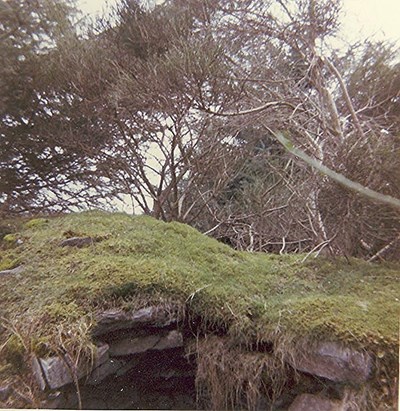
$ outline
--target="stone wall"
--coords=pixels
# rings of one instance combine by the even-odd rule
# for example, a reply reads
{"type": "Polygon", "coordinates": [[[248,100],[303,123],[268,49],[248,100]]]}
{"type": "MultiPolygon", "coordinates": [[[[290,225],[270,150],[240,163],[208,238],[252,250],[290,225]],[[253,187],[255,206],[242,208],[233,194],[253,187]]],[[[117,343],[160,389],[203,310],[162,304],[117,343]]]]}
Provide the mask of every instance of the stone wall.
{"type": "Polygon", "coordinates": [[[47,408],[78,408],[80,396],[82,408],[87,409],[196,409],[195,385],[194,387],[195,366],[185,355],[183,335],[177,328],[177,318],[167,310],[154,307],[148,307],[143,309],[129,313],[118,310],[111,310],[101,313],[97,319],[97,325],[93,332],[93,340],[97,347],[92,363],[82,362],[74,366],[72,360],[66,357],[32,358],[32,367],[37,382],[43,391],[47,393],[47,399],[43,405],[47,408]],[[77,390],[76,380],[79,380],[79,390],[77,390]]]}
{"type": "MultiPolygon", "coordinates": [[[[196,402],[196,355],[188,355],[186,347],[194,341],[194,335],[185,331],[185,323],[180,323],[173,311],[158,307],[148,307],[135,311],[110,310],[99,314],[93,334],[93,340],[97,348],[93,359],[90,363],[82,362],[75,365],[72,359],[67,357],[32,358],[32,367],[37,382],[46,397],[42,407],[51,408],[79,408],[79,397],[84,409],[192,409],[206,407],[207,402],[196,402]]],[[[359,352],[327,340],[314,345],[309,351],[290,358],[287,365],[291,372],[284,390],[272,405],[266,396],[261,395],[255,409],[274,409],[294,411],[312,410],[325,411],[346,411],[362,409],[362,405],[348,400],[350,392],[357,392],[370,378],[373,366],[372,358],[368,353],[359,352]]]]}

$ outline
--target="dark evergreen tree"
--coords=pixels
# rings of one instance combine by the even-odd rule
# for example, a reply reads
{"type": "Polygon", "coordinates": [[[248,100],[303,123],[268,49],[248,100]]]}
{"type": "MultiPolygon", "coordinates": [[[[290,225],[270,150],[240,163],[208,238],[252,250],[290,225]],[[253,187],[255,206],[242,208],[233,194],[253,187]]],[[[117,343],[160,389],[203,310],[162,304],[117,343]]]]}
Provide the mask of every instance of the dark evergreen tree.
{"type": "Polygon", "coordinates": [[[0,70],[0,212],[8,214],[44,210],[62,210],[74,206],[93,203],[98,198],[102,183],[101,177],[93,168],[94,151],[89,152],[88,147],[99,147],[102,143],[100,119],[83,113],[82,108],[88,98],[74,91],[72,67],[66,66],[61,54],[67,46],[79,41],[74,20],[75,12],[71,4],[58,0],[33,1],[21,0],[2,1],[0,3],[0,54],[2,62],[0,70]],[[89,187],[95,187],[96,191],[90,191],[89,187]]]}

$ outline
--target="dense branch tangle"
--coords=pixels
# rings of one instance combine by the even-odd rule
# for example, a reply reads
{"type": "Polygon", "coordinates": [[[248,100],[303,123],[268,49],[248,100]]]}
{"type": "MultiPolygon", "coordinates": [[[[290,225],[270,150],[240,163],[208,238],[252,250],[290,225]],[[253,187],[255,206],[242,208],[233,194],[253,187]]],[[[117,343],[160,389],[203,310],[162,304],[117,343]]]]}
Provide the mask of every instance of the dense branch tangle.
{"type": "MultiPolygon", "coordinates": [[[[356,53],[350,48],[346,55],[330,46],[339,24],[339,1],[291,0],[268,1],[254,0],[230,1],[171,0],[153,8],[145,8],[135,1],[120,3],[109,20],[105,19],[83,36],[72,30],[58,38],[51,52],[35,56],[34,61],[41,62],[22,84],[31,84],[33,89],[20,90],[13,70],[26,70],[24,62],[17,60],[22,49],[7,41],[2,43],[6,55],[4,78],[21,93],[8,92],[9,104],[2,116],[3,145],[0,150],[2,177],[11,171],[26,170],[26,179],[19,185],[8,179],[7,191],[17,193],[3,208],[24,210],[39,203],[50,206],[50,199],[66,206],[65,193],[77,184],[75,203],[93,203],[102,198],[128,197],[136,210],[161,219],[183,221],[239,249],[279,252],[327,252],[377,259],[394,257],[399,249],[400,216],[396,208],[400,190],[398,97],[399,67],[392,64],[391,55],[384,46],[365,44],[356,53]],[[390,201],[377,207],[379,195],[372,201],[360,194],[380,193],[390,201]],[[346,176],[347,189],[328,177],[346,176]],[[25,205],[21,186],[32,189],[25,205]],[[29,185],[39,176],[40,184],[48,180],[49,186],[29,185]],[[24,158],[24,167],[11,168],[19,158],[24,158]],[[43,159],[40,164],[28,160],[35,156],[43,159]],[[318,168],[309,167],[300,157],[318,168]]],[[[13,33],[11,25],[0,35],[13,33]]]]}

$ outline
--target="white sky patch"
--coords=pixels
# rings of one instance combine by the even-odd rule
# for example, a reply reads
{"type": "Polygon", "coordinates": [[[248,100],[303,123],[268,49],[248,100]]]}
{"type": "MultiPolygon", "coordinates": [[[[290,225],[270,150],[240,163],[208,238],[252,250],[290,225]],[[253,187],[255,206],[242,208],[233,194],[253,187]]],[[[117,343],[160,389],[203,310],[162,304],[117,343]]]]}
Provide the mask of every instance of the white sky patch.
{"type": "Polygon", "coordinates": [[[343,9],[345,16],[343,22],[343,32],[351,40],[355,40],[362,39],[366,37],[371,37],[376,40],[390,40],[400,44],[400,26],[399,22],[400,14],[400,0],[343,0],[343,9]]]}
{"type": "Polygon", "coordinates": [[[77,6],[83,13],[88,15],[92,17],[95,17],[104,13],[107,13],[111,8],[113,6],[117,3],[115,0],[77,0],[77,6]]]}
{"type": "MultiPolygon", "coordinates": [[[[115,6],[118,2],[118,0],[77,0],[77,7],[84,13],[89,15],[93,17],[99,16],[111,10],[113,6],[115,6]]],[[[142,2],[149,5],[149,7],[153,5],[162,3],[165,0],[146,0],[142,2]]]]}
{"type": "MultiPolygon", "coordinates": [[[[342,35],[350,41],[354,41],[363,39],[367,37],[371,37],[376,40],[390,40],[400,44],[400,26],[399,22],[400,14],[400,0],[343,0],[343,15],[342,35]]],[[[112,6],[116,4],[118,0],[77,0],[77,6],[81,9],[83,13],[88,14],[94,17],[110,10],[112,6]]],[[[162,3],[164,0],[147,0],[149,6],[162,3]]]]}

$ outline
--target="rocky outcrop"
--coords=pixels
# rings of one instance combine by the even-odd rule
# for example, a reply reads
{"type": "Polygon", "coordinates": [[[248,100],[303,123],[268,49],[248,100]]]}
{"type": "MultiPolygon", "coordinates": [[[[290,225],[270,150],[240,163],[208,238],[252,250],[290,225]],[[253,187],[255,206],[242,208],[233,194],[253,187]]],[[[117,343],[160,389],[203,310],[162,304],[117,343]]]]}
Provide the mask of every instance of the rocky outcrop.
{"type": "Polygon", "coordinates": [[[295,400],[289,407],[288,411],[345,411],[342,406],[341,402],[333,400],[328,399],[318,395],[306,394],[300,394],[295,400]]]}
{"type": "Polygon", "coordinates": [[[41,389],[43,390],[47,387],[51,389],[57,389],[73,382],[75,377],[79,379],[87,375],[109,359],[109,346],[106,344],[102,344],[98,347],[92,363],[82,362],[75,366],[72,360],[65,356],[63,357],[52,357],[45,359],[33,357],[32,362],[32,368],[41,389]]]}
{"type": "Polygon", "coordinates": [[[179,347],[183,347],[183,338],[181,333],[175,330],[172,330],[165,335],[161,334],[155,334],[142,337],[128,337],[111,344],[110,349],[110,354],[115,357],[119,356],[123,356],[140,353],[150,350],[162,350],[179,347]]]}
{"type": "Polygon", "coordinates": [[[354,384],[360,384],[366,381],[371,373],[372,363],[371,357],[366,353],[359,352],[348,347],[344,347],[334,342],[320,342],[314,349],[307,352],[291,361],[291,365],[298,370],[305,372],[337,382],[350,382],[354,384]]]}
{"type": "MultiPolygon", "coordinates": [[[[44,405],[51,408],[74,408],[78,407],[76,390],[74,384],[78,378],[83,408],[135,408],[192,409],[196,408],[196,390],[195,386],[196,364],[185,356],[185,341],[182,323],[178,321],[177,311],[172,307],[160,307],[153,306],[127,311],[112,309],[99,313],[96,318],[96,324],[92,331],[93,340],[97,346],[96,354],[91,362],[82,362],[74,368],[67,357],[32,358],[32,367],[38,384],[47,395],[47,401],[44,405]]],[[[372,373],[372,356],[337,343],[325,341],[311,346],[287,360],[292,367],[287,367],[293,374],[287,388],[274,402],[279,409],[291,411],[350,411],[341,404],[345,387],[353,388],[366,382],[372,373]]],[[[271,401],[267,395],[259,399],[257,409],[271,408],[271,401]]],[[[268,351],[264,355],[273,355],[273,342],[268,351]]]]}
{"type": "Polygon", "coordinates": [[[160,351],[183,347],[183,338],[182,333],[175,329],[165,329],[175,323],[177,319],[171,316],[170,311],[162,310],[156,307],[149,307],[128,313],[117,310],[111,310],[100,313],[98,317],[97,325],[94,329],[93,334],[97,340],[98,347],[93,360],[89,367],[86,361],[75,366],[72,360],[66,357],[32,358],[32,368],[37,381],[42,390],[48,389],[57,389],[74,382],[74,377],[78,379],[87,377],[86,383],[97,384],[108,376],[125,369],[125,372],[134,365],[131,356],[149,351],[160,351]],[[123,334],[118,338],[114,333],[121,330],[129,330],[129,335],[123,334]],[[101,336],[112,339],[109,344],[101,340],[101,336]]]}
{"type": "Polygon", "coordinates": [[[95,385],[101,383],[104,379],[113,374],[115,374],[120,370],[126,365],[126,361],[112,358],[109,358],[106,362],[101,365],[93,370],[93,371],[90,375],[85,381],[86,384],[95,385]]]}
{"type": "Polygon", "coordinates": [[[98,347],[95,357],[91,363],[83,362],[74,368],[67,357],[32,358],[32,369],[38,384],[43,391],[48,392],[46,406],[53,408],[76,408],[76,391],[73,387],[78,378],[84,408],[102,407],[114,408],[112,398],[97,388],[104,384],[115,386],[119,404],[126,403],[127,408],[148,408],[154,399],[146,390],[149,386],[157,392],[158,403],[161,408],[173,403],[178,408],[186,407],[192,410],[195,406],[194,368],[185,357],[183,335],[177,328],[177,318],[172,307],[148,307],[128,312],[120,310],[108,310],[98,314],[96,324],[92,332],[93,338],[98,347]],[[164,395],[170,388],[171,384],[178,384],[180,390],[179,399],[164,395]],[[185,386],[189,386],[188,393],[184,393],[185,386]]]}
{"type": "Polygon", "coordinates": [[[117,309],[108,310],[98,314],[96,320],[96,325],[93,330],[92,335],[96,337],[119,330],[136,329],[146,327],[161,328],[176,324],[177,320],[173,308],[165,309],[161,309],[158,307],[152,306],[133,311],[128,312],[117,309]]]}

